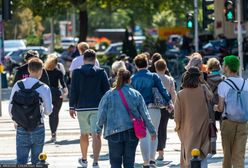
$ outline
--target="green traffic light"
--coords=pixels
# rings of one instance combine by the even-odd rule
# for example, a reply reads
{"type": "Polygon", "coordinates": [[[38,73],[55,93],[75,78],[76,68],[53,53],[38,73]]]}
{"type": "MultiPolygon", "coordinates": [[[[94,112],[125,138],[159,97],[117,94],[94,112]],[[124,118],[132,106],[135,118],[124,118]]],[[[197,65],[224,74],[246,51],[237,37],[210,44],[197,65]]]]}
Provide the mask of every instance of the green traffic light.
{"type": "Polygon", "coordinates": [[[188,20],[187,27],[191,29],[192,27],[193,29],[193,22],[190,20],[189,22],[188,20]]]}
{"type": "Polygon", "coordinates": [[[227,16],[228,21],[229,20],[233,20],[233,13],[230,11],[228,11],[227,16]]]}

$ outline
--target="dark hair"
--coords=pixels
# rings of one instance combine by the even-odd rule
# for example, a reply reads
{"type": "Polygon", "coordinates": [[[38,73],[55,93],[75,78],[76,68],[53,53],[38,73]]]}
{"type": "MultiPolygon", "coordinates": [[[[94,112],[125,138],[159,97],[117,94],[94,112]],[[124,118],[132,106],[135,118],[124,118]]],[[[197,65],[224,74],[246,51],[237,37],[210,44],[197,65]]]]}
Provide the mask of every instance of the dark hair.
{"type": "Polygon", "coordinates": [[[96,52],[95,51],[91,49],[87,49],[84,53],[83,56],[84,54],[84,60],[90,61],[91,62],[96,60],[96,52]]]}
{"type": "Polygon", "coordinates": [[[155,62],[156,62],[161,59],[162,59],[162,58],[161,54],[157,53],[154,53],[152,56],[151,61],[152,59],[151,67],[148,69],[152,72],[156,72],[155,66],[155,62]]]}
{"type": "Polygon", "coordinates": [[[199,84],[200,81],[199,78],[201,74],[199,69],[196,67],[190,67],[186,72],[185,74],[184,74],[182,87],[185,88],[197,88],[199,84]]]}
{"type": "Polygon", "coordinates": [[[135,65],[139,68],[146,68],[148,65],[148,59],[146,55],[144,54],[141,54],[137,55],[134,59],[135,65]]]}
{"type": "Polygon", "coordinates": [[[115,89],[119,89],[123,87],[123,85],[128,83],[130,79],[131,75],[129,71],[124,69],[120,69],[117,74],[117,79],[115,89]]]}
{"type": "Polygon", "coordinates": [[[28,50],[26,54],[24,55],[24,59],[27,61],[32,58],[35,57],[39,58],[39,53],[36,51],[32,50],[28,50]]]}
{"type": "Polygon", "coordinates": [[[43,67],[43,63],[42,60],[41,60],[38,58],[31,58],[28,62],[28,70],[32,72],[37,72],[41,71],[43,67]]]}

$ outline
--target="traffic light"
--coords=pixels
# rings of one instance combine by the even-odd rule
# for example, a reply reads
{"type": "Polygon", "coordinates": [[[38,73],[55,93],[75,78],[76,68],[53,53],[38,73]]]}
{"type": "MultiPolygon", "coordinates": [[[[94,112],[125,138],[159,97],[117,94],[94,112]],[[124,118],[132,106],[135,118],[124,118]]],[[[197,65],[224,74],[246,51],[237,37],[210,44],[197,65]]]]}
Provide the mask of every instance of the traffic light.
{"type": "Polygon", "coordinates": [[[188,29],[193,29],[194,21],[194,17],[193,13],[187,13],[186,18],[187,20],[186,25],[188,29]]]}
{"type": "Polygon", "coordinates": [[[214,0],[202,0],[202,4],[203,16],[203,29],[206,29],[210,23],[211,24],[213,21],[214,23],[214,19],[211,15],[214,13],[214,9],[210,7],[210,6],[214,4],[214,0]]]}
{"type": "Polygon", "coordinates": [[[2,0],[2,16],[3,20],[8,21],[6,20],[11,20],[13,12],[12,11],[13,0],[2,0]]]}
{"type": "Polygon", "coordinates": [[[226,20],[229,21],[234,21],[235,19],[235,4],[233,0],[226,0],[225,3],[225,12],[226,20]]]}

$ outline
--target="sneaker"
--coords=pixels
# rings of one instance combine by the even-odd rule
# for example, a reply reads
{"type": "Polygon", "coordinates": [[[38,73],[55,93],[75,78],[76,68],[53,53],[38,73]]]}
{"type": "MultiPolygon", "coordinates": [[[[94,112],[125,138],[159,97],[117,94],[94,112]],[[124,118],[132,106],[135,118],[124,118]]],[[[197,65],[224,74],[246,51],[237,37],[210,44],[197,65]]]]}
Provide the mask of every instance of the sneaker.
{"type": "Polygon", "coordinates": [[[93,163],[92,167],[95,168],[100,168],[97,162],[93,163]]]}
{"type": "Polygon", "coordinates": [[[51,142],[56,142],[56,133],[53,133],[51,138],[51,142]]]}
{"type": "Polygon", "coordinates": [[[87,160],[83,160],[80,158],[79,157],[78,161],[80,165],[84,168],[87,168],[88,164],[87,160]]]}
{"type": "Polygon", "coordinates": [[[149,163],[150,163],[150,167],[153,168],[157,168],[156,163],[156,162],[151,160],[149,163]]]}
{"type": "Polygon", "coordinates": [[[150,166],[148,165],[143,165],[142,168],[150,168],[150,166]]]}
{"type": "Polygon", "coordinates": [[[163,161],[164,159],[164,157],[162,156],[158,156],[156,160],[159,161],[163,161]]]}

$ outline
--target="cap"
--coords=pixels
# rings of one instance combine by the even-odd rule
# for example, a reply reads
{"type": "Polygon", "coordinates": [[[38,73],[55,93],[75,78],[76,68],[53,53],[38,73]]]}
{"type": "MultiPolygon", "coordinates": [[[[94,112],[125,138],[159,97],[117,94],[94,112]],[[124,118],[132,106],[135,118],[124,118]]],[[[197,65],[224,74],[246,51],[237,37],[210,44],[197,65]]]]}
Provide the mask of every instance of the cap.
{"type": "Polygon", "coordinates": [[[24,59],[27,60],[28,60],[33,57],[35,57],[39,58],[39,53],[36,51],[32,50],[28,50],[26,54],[24,55],[24,59]]]}

